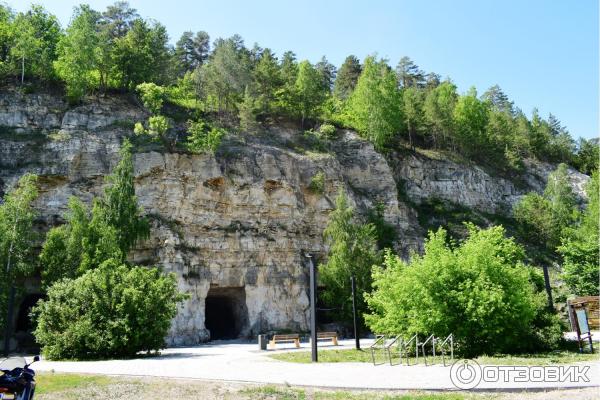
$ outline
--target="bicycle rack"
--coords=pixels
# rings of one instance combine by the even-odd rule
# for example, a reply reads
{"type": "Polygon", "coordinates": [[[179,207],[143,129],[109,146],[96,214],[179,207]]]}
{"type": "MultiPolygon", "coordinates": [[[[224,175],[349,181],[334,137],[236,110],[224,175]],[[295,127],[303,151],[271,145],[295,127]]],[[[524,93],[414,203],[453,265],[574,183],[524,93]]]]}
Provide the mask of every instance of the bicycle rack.
{"type": "Polygon", "coordinates": [[[416,334],[406,341],[405,340],[401,340],[399,348],[400,359],[402,360],[403,354],[405,357],[407,366],[410,365],[409,356],[409,347],[413,341],[415,344],[415,358],[416,356],[415,364],[418,363],[418,335],[416,334]]]}
{"type": "MultiPolygon", "coordinates": [[[[427,366],[427,357],[426,353],[425,348],[428,342],[432,341],[432,350],[433,348],[432,360],[435,361],[436,352],[435,351],[435,346],[436,338],[432,333],[423,343],[419,343],[420,346],[422,351],[424,360],[425,366],[427,366]]],[[[433,366],[433,361],[432,364],[433,366]]]]}
{"type": "Polygon", "coordinates": [[[453,334],[449,334],[439,346],[442,354],[442,357],[443,365],[446,366],[446,348],[449,343],[450,355],[450,359],[454,361],[454,343],[453,334]]]}
{"type": "MultiPolygon", "coordinates": [[[[377,347],[380,343],[383,347],[383,343],[385,342],[385,335],[376,335],[376,339],[373,343],[369,348],[370,349],[373,363],[374,366],[378,365],[375,360],[375,352],[377,349],[377,347]]],[[[382,363],[381,364],[385,363],[385,361],[382,363]]]]}
{"type": "MultiPolygon", "coordinates": [[[[388,359],[391,367],[392,365],[393,367],[392,356],[390,350],[394,344],[403,342],[402,341],[401,337],[402,336],[398,335],[394,337],[384,341],[382,345],[383,347],[387,352],[388,359]]],[[[401,363],[401,359],[400,357],[400,361],[401,363]]]]}

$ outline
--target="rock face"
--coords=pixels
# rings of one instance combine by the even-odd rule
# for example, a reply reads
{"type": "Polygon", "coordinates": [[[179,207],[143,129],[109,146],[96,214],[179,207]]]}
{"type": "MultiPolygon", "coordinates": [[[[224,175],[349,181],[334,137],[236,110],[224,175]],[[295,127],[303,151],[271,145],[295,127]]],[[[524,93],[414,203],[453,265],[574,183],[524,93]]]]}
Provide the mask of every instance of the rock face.
{"type": "MultiPolygon", "coordinates": [[[[177,275],[180,289],[190,294],[174,320],[168,338],[169,345],[191,345],[216,337],[245,336],[278,329],[305,330],[308,326],[307,268],[303,254],[308,251],[319,261],[325,254],[322,233],[339,190],[344,190],[362,215],[379,202],[385,206],[385,220],[395,227],[398,235],[397,250],[403,254],[420,247],[425,233],[418,223],[417,211],[410,205],[437,198],[490,213],[506,212],[524,192],[543,189],[546,168],[528,175],[527,186],[519,189],[508,180],[492,176],[477,167],[467,167],[445,160],[436,160],[417,154],[383,156],[352,132],[346,131],[333,143],[331,152],[303,154],[284,145],[275,145],[254,137],[244,137],[245,144],[234,138],[225,142],[215,156],[159,151],[136,152],[135,157],[136,190],[140,203],[152,224],[151,237],[139,245],[131,255],[132,261],[146,265],[157,265],[177,275]],[[323,193],[316,193],[309,188],[312,179],[319,171],[326,177],[323,193]]],[[[123,138],[130,135],[132,123],[146,117],[145,112],[123,98],[105,98],[71,109],[58,97],[48,94],[22,95],[13,91],[5,91],[0,96],[0,194],[6,191],[25,171],[40,174],[41,194],[36,204],[46,229],[60,222],[70,196],[77,196],[87,201],[102,192],[104,177],[116,163],[118,149],[123,138]]],[[[269,133],[274,137],[293,138],[300,133],[280,128],[269,133]]],[[[585,177],[573,173],[574,180],[585,181],[585,177]]]]}

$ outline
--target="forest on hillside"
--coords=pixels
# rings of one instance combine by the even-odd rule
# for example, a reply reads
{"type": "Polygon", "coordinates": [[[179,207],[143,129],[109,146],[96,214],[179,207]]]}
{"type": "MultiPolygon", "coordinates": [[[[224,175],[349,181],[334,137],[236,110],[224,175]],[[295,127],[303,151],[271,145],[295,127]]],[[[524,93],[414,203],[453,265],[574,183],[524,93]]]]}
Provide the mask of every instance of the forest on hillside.
{"type": "Polygon", "coordinates": [[[278,56],[271,49],[255,44],[248,48],[240,35],[212,40],[205,31],[183,33],[173,47],[165,27],[155,20],[143,19],[126,1],[118,1],[101,12],[84,5],[75,8],[70,23],[64,28],[51,12],[35,4],[28,11],[16,13],[7,5],[0,4],[0,77],[5,84],[22,85],[26,90],[34,91],[41,85],[58,85],[64,88],[70,103],[77,104],[86,96],[109,92],[129,92],[139,94],[153,116],[136,127],[136,133],[147,134],[158,140],[174,127],[173,120],[163,110],[165,102],[191,111],[187,128],[192,146],[204,150],[212,150],[220,137],[220,126],[234,127],[247,132],[259,130],[263,124],[284,120],[296,123],[304,129],[323,127],[315,133],[325,135],[336,127],[355,129],[382,151],[402,146],[431,148],[453,152],[473,161],[489,164],[501,170],[517,171],[523,168],[523,159],[530,158],[556,163],[567,163],[588,174],[598,166],[598,141],[580,138],[577,142],[553,114],[544,119],[535,108],[529,116],[518,108],[496,84],[479,95],[475,87],[461,94],[450,78],[443,79],[438,73],[422,71],[409,57],[402,57],[395,66],[373,55],[361,60],[350,54],[339,68],[331,64],[325,56],[317,63],[297,59],[292,50],[278,56]]]}

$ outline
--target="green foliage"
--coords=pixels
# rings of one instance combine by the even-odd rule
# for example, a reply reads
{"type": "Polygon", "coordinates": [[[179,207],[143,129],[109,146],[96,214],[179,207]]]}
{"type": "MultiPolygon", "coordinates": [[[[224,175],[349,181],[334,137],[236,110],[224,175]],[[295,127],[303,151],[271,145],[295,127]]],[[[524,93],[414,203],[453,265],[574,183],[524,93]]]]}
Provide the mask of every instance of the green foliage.
{"type": "Polygon", "coordinates": [[[154,82],[160,85],[168,80],[167,74],[170,57],[168,46],[168,36],[164,26],[156,22],[147,22],[141,19],[135,19],[130,28],[124,36],[115,39],[112,54],[113,60],[112,77],[120,87],[131,89],[144,82],[154,82]]]}
{"type": "Polygon", "coordinates": [[[187,146],[188,150],[194,153],[214,153],[218,148],[225,133],[225,131],[217,127],[212,127],[203,121],[188,121],[188,133],[187,146]]]}
{"type": "Polygon", "coordinates": [[[600,166],[600,146],[597,139],[593,139],[587,140],[580,137],[577,152],[574,162],[575,165],[582,173],[590,175],[594,171],[598,170],[600,166]]]}
{"type": "Polygon", "coordinates": [[[140,95],[143,103],[146,108],[153,114],[159,114],[162,108],[165,95],[165,88],[150,82],[145,82],[137,85],[136,90],[140,95]]]}
{"type": "Polygon", "coordinates": [[[434,147],[440,147],[452,145],[454,128],[453,123],[453,118],[454,110],[458,97],[456,90],[456,86],[450,81],[445,81],[427,93],[423,108],[425,121],[429,127],[434,147]]]}
{"type": "Polygon", "coordinates": [[[236,111],[236,105],[241,99],[247,86],[250,82],[250,62],[247,51],[243,44],[243,40],[236,35],[226,40],[220,39],[215,42],[214,50],[209,60],[196,70],[195,76],[199,96],[213,111],[236,111]]]}
{"type": "Polygon", "coordinates": [[[69,211],[65,217],[67,224],[51,229],[48,233],[40,255],[43,286],[47,288],[60,279],[77,277],[89,270],[97,268],[104,262],[110,259],[120,263],[124,263],[128,253],[138,240],[146,238],[149,234],[149,223],[142,215],[135,194],[133,176],[133,164],[130,144],[126,140],[120,152],[121,159],[111,174],[107,178],[108,185],[102,198],[94,200],[91,214],[81,201],[72,197],[69,202],[69,211]]]}
{"type": "Polygon", "coordinates": [[[312,177],[310,183],[308,187],[310,191],[317,194],[321,194],[324,192],[325,184],[325,175],[323,171],[319,171],[312,177]]]}
{"type": "Polygon", "coordinates": [[[101,208],[102,216],[107,224],[117,229],[117,239],[122,253],[126,255],[138,240],[147,238],[149,234],[149,225],[147,220],[141,215],[142,211],[137,202],[137,197],[135,194],[133,160],[131,151],[132,147],[129,141],[125,140],[120,150],[120,161],[114,169],[112,173],[107,177],[108,187],[105,189],[104,196],[101,200],[101,208]]]}
{"type": "Polygon", "coordinates": [[[338,72],[334,85],[333,93],[337,98],[346,99],[351,95],[356,85],[362,70],[359,59],[353,55],[349,55],[344,61],[338,72]]]}
{"type": "Polygon", "coordinates": [[[361,224],[354,221],[355,217],[354,209],[350,206],[344,192],[340,191],[336,199],[336,209],[330,214],[328,224],[324,232],[324,238],[329,250],[326,263],[319,265],[319,277],[321,284],[326,287],[320,296],[326,304],[339,310],[336,313],[342,321],[351,321],[352,314],[351,286],[350,277],[355,276],[357,291],[357,309],[360,314],[366,310],[364,296],[371,291],[371,268],[380,262],[380,256],[377,250],[377,242],[375,228],[372,224],[361,224]]]}
{"type": "Polygon", "coordinates": [[[108,259],[125,260],[125,255],[120,248],[117,235],[117,229],[107,224],[102,217],[100,204],[96,203],[93,208],[91,213],[85,205],[79,199],[72,197],[69,201],[69,211],[65,216],[66,224],[52,228],[47,234],[39,257],[42,267],[42,284],[45,289],[49,288],[53,283],[64,278],[73,279],[81,275],[90,269],[96,268],[108,259]]]}
{"type": "Polygon", "coordinates": [[[323,137],[327,138],[328,139],[332,139],[335,135],[337,131],[337,130],[334,125],[328,123],[324,123],[319,127],[319,131],[323,137]]]}
{"type": "Polygon", "coordinates": [[[12,68],[14,72],[19,71],[26,76],[36,76],[47,80],[54,77],[53,69],[52,65],[57,56],[56,52],[58,43],[61,38],[62,34],[58,20],[54,15],[50,14],[40,5],[32,5],[28,11],[17,15],[12,25],[13,35],[13,44],[10,52],[13,62],[12,68]]]}
{"type": "Polygon", "coordinates": [[[298,72],[295,84],[295,94],[296,102],[302,121],[302,127],[307,118],[313,118],[319,113],[319,108],[322,104],[325,98],[326,93],[320,81],[319,72],[309,62],[305,60],[298,65],[298,72]]]}
{"type": "Polygon", "coordinates": [[[594,171],[586,189],[588,197],[588,204],[577,225],[573,230],[567,231],[558,250],[563,258],[563,272],[562,276],[572,293],[578,296],[595,296],[599,294],[598,284],[600,277],[598,266],[598,257],[600,253],[600,239],[598,223],[600,217],[599,194],[599,183],[600,177],[598,171],[594,171]]]}
{"type": "Polygon", "coordinates": [[[91,359],[135,356],[139,351],[156,351],[165,346],[164,338],[177,311],[176,304],[184,298],[178,293],[176,280],[174,274],[162,275],[158,269],[142,267],[128,267],[115,260],[108,260],[95,270],[90,270],[77,279],[59,281],[49,288],[47,300],[42,301],[34,308],[33,313],[37,319],[37,326],[34,333],[37,341],[41,346],[43,354],[50,359],[91,359]]]}
{"type": "Polygon", "coordinates": [[[470,237],[459,245],[449,245],[446,233],[441,227],[436,233],[430,233],[423,256],[413,255],[408,264],[388,251],[385,257],[385,267],[374,270],[373,276],[375,292],[367,298],[372,313],[366,316],[367,323],[374,332],[382,333],[411,335],[416,333],[422,336],[433,334],[444,337],[452,333],[459,352],[466,357],[487,354],[526,351],[544,346],[536,332],[542,328],[535,326],[536,319],[544,313],[544,294],[535,292],[531,276],[532,272],[522,264],[525,251],[511,239],[506,238],[502,226],[482,230],[469,225],[470,237]]]}
{"type": "Polygon", "coordinates": [[[253,133],[257,131],[259,127],[256,117],[256,101],[253,96],[252,96],[248,87],[246,87],[244,98],[242,102],[239,107],[240,128],[247,132],[253,133]]]}
{"type": "Polygon", "coordinates": [[[389,223],[385,219],[385,204],[380,202],[379,202],[369,211],[368,218],[369,223],[373,225],[376,235],[378,248],[381,250],[388,248],[393,249],[397,237],[397,233],[394,225],[389,223]]]}
{"type": "Polygon", "coordinates": [[[67,29],[66,34],[60,41],[58,45],[58,58],[54,65],[57,74],[65,83],[69,99],[74,102],[78,101],[92,89],[98,87],[99,81],[99,75],[95,72],[98,65],[98,37],[96,33],[96,24],[99,18],[98,13],[94,11],[87,5],[83,5],[75,9],[75,13],[71,23],[67,29]]]}
{"type": "Polygon", "coordinates": [[[177,63],[176,68],[179,72],[181,76],[195,69],[206,61],[209,55],[210,43],[210,37],[205,31],[199,31],[194,36],[193,32],[185,31],[176,43],[174,56],[177,63]]]}
{"type": "Polygon", "coordinates": [[[513,213],[518,222],[522,224],[522,235],[533,242],[543,246],[550,252],[554,252],[558,245],[565,229],[576,221],[578,214],[575,199],[568,177],[568,167],[564,164],[560,164],[555,171],[550,174],[543,196],[536,193],[528,193],[514,206],[513,213]]]}
{"type": "Polygon", "coordinates": [[[6,194],[0,205],[0,326],[5,326],[6,310],[10,284],[16,284],[18,280],[30,274],[33,270],[34,265],[32,255],[35,242],[35,235],[33,229],[33,223],[37,214],[33,207],[33,203],[38,196],[37,183],[37,175],[25,174],[19,180],[16,186],[6,194]]]}
{"type": "Polygon", "coordinates": [[[347,107],[348,123],[356,129],[361,134],[372,142],[379,149],[384,148],[395,134],[399,132],[400,128],[403,124],[403,117],[400,106],[401,100],[395,75],[389,68],[384,60],[377,61],[371,56],[365,59],[363,69],[355,88],[348,101],[347,107]]]}
{"type": "Polygon", "coordinates": [[[454,110],[453,118],[456,129],[456,136],[459,147],[464,154],[470,157],[474,156],[481,152],[482,148],[487,143],[486,129],[488,118],[488,110],[485,103],[478,99],[475,88],[472,88],[465,96],[460,96],[454,110]]]}

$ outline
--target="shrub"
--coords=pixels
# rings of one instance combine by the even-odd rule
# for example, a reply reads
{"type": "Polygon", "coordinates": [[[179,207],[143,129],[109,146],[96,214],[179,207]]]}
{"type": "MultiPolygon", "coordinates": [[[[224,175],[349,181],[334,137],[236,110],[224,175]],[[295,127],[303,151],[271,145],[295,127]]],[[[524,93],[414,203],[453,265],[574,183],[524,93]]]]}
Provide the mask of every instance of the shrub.
{"type": "Polygon", "coordinates": [[[141,97],[142,101],[144,105],[152,114],[156,114],[160,113],[165,95],[165,88],[157,85],[153,83],[140,83],[136,88],[141,97]]]}
{"type": "Polygon", "coordinates": [[[328,123],[324,123],[319,127],[319,131],[322,137],[326,138],[327,139],[332,139],[336,133],[336,129],[333,125],[328,123]]]}
{"type": "Polygon", "coordinates": [[[189,134],[187,144],[188,150],[194,153],[202,153],[206,152],[213,153],[217,150],[225,133],[222,129],[215,127],[211,127],[203,121],[188,121],[188,130],[189,134]]]}
{"type": "Polygon", "coordinates": [[[57,282],[49,288],[47,300],[40,302],[32,312],[37,319],[37,326],[34,332],[37,342],[41,345],[43,354],[50,359],[95,359],[113,357],[130,357],[141,351],[156,351],[164,346],[164,339],[170,326],[171,320],[176,314],[176,304],[184,298],[178,291],[174,274],[165,275],[155,268],[131,267],[125,266],[114,260],[108,260],[97,269],[89,271],[77,279],[67,279],[57,282]]]}
{"type": "Polygon", "coordinates": [[[522,263],[525,251],[512,240],[504,236],[505,230],[500,226],[481,230],[472,225],[467,225],[471,236],[458,246],[449,245],[446,231],[440,228],[436,233],[430,233],[423,256],[414,255],[408,264],[388,251],[385,258],[385,268],[376,269],[373,275],[375,291],[367,298],[372,314],[366,316],[367,323],[374,332],[381,333],[410,335],[414,334],[444,336],[453,332],[458,351],[467,357],[486,354],[529,351],[553,345],[557,324],[556,318],[545,311],[545,298],[542,290],[536,290],[535,274],[522,263]],[[553,335],[545,344],[539,336],[541,332],[553,335]]]}
{"type": "Polygon", "coordinates": [[[324,192],[325,184],[325,175],[322,171],[318,171],[311,179],[311,181],[309,185],[309,189],[314,193],[318,194],[322,194],[324,192]]]}

